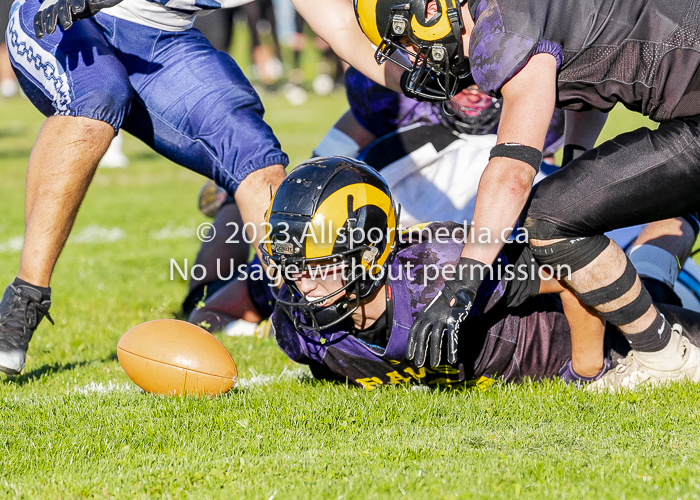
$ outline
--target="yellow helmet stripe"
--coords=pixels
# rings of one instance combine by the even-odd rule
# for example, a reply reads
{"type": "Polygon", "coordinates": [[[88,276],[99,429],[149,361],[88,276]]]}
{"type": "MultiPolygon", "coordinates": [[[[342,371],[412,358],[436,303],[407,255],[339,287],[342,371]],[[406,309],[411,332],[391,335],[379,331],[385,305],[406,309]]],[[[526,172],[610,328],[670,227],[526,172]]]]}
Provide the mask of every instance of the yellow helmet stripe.
{"type": "Polygon", "coordinates": [[[308,233],[306,239],[306,258],[319,258],[331,255],[338,235],[337,230],[344,226],[347,221],[348,210],[347,201],[349,195],[353,196],[353,212],[366,205],[374,205],[381,209],[387,216],[387,224],[389,231],[387,246],[382,255],[377,258],[374,263],[382,266],[387,259],[395,240],[395,233],[396,221],[394,209],[390,199],[385,192],[369,184],[356,183],[346,186],[333,193],[319,205],[311,222],[310,233],[312,230],[316,240],[308,233]],[[333,221],[330,226],[328,221],[333,221]]]}
{"type": "Polygon", "coordinates": [[[358,21],[363,32],[367,37],[375,46],[379,46],[382,41],[383,35],[379,33],[377,26],[377,14],[376,12],[378,0],[357,0],[356,6],[358,21]]]}
{"type": "MultiPolygon", "coordinates": [[[[441,12],[440,17],[437,23],[428,27],[422,24],[415,15],[411,19],[411,29],[418,39],[428,41],[435,41],[443,38],[451,33],[451,26],[447,14],[447,5],[446,0],[438,0],[441,8],[441,12]]],[[[453,0],[449,1],[454,5],[453,0]]]]}

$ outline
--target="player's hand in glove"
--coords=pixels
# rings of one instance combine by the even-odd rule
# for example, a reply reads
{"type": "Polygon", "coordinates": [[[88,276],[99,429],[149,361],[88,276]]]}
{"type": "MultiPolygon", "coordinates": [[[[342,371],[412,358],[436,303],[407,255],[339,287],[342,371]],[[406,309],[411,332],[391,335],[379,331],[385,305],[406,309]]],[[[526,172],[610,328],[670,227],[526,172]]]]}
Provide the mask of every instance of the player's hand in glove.
{"type": "Polygon", "coordinates": [[[123,0],[44,0],[34,18],[34,28],[37,39],[41,39],[47,34],[53,34],[59,22],[65,31],[70,28],[75,21],[91,17],[101,10],[116,5],[123,0]]]}
{"type": "MultiPolygon", "coordinates": [[[[412,362],[419,368],[424,366],[429,353],[430,366],[440,366],[443,336],[447,333],[447,363],[452,364],[457,363],[458,343],[458,336],[461,323],[467,318],[480,283],[467,279],[456,279],[447,281],[442,291],[423,309],[410,329],[407,344],[407,359],[412,362]]],[[[461,258],[459,266],[467,270],[470,264],[481,264],[470,259],[461,258]]],[[[463,277],[468,278],[469,274],[463,273],[463,277]]]]}
{"type": "Polygon", "coordinates": [[[456,84],[451,85],[452,89],[446,89],[444,76],[439,75],[432,71],[428,74],[423,82],[423,88],[414,91],[416,85],[411,85],[411,72],[407,70],[402,75],[400,81],[401,89],[405,96],[419,101],[440,102],[448,100],[474,83],[470,75],[457,79],[456,84]]]}

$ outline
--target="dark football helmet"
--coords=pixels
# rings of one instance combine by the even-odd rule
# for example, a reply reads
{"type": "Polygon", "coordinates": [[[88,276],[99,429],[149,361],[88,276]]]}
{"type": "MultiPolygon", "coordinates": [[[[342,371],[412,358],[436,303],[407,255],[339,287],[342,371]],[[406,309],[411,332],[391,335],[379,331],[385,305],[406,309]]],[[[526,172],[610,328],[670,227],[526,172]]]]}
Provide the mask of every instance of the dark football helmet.
{"type": "Polygon", "coordinates": [[[431,0],[354,0],[355,13],[361,29],[369,39],[377,48],[375,56],[379,64],[385,62],[397,50],[414,61],[410,66],[396,58],[391,60],[410,72],[405,86],[412,93],[430,100],[441,99],[450,99],[459,89],[467,86],[460,79],[470,78],[469,60],[464,53],[462,41],[463,23],[459,0],[436,0],[437,14],[426,20],[427,7],[431,0]]]}
{"type": "Polygon", "coordinates": [[[296,330],[319,331],[341,322],[358,309],[362,300],[373,295],[384,282],[388,260],[394,250],[398,218],[392,195],[386,183],[374,169],[357,160],[341,157],[320,157],[303,163],[294,169],[279,187],[272,200],[266,218],[271,232],[260,247],[264,262],[276,271],[287,286],[280,293],[273,289],[277,302],[294,323],[296,330]],[[342,288],[326,296],[307,299],[300,291],[294,278],[305,272],[323,272],[324,268],[341,269],[343,279],[342,288]],[[330,305],[325,304],[327,300],[344,292],[344,297],[330,305]]]}
{"type": "Polygon", "coordinates": [[[442,122],[449,128],[457,132],[472,135],[495,134],[502,112],[502,99],[492,98],[481,91],[474,85],[457,94],[449,101],[434,104],[433,106],[439,106],[439,115],[442,122]]]}

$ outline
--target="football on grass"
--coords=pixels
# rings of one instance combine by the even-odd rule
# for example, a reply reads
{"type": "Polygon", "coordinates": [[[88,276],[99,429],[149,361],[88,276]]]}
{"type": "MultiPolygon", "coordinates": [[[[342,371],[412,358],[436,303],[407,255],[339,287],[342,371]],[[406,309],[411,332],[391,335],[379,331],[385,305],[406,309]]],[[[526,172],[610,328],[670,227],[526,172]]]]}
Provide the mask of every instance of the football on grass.
{"type": "Polygon", "coordinates": [[[117,353],[120,364],[131,380],[145,391],[155,394],[178,395],[186,394],[215,396],[227,392],[237,382],[237,369],[235,363],[227,349],[212,335],[200,327],[187,322],[170,319],[145,322],[130,329],[120,339],[117,348],[117,353]]]}

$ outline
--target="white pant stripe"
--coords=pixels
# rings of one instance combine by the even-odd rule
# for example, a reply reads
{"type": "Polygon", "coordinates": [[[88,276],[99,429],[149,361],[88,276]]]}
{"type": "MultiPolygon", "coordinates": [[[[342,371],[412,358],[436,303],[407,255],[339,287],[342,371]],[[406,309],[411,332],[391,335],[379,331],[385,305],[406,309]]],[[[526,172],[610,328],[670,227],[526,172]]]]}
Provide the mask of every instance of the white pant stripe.
{"type": "Polygon", "coordinates": [[[71,95],[67,76],[57,61],[54,55],[42,48],[36,40],[22,30],[19,8],[24,4],[24,0],[19,0],[14,3],[11,10],[9,22],[6,34],[7,46],[10,57],[15,65],[21,67],[33,80],[44,88],[50,96],[59,115],[66,115],[69,111],[68,106],[71,101],[71,95]]]}

